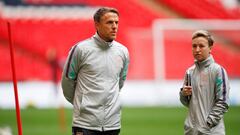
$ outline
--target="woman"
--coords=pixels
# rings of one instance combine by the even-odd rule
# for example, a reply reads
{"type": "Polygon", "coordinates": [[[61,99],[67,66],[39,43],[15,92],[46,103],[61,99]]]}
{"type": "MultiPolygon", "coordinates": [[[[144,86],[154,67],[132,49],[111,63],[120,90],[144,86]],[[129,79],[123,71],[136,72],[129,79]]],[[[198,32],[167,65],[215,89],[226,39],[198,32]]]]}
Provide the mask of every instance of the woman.
{"type": "Polygon", "coordinates": [[[189,108],[187,117],[185,121],[184,130],[184,135],[209,135],[207,134],[216,135],[225,135],[225,130],[223,118],[224,113],[227,112],[229,105],[229,88],[230,90],[227,73],[224,68],[215,62],[213,57],[211,53],[214,41],[212,37],[208,31],[202,30],[195,31],[192,36],[192,50],[193,56],[195,60],[195,64],[188,69],[185,76],[183,88],[181,88],[180,95],[180,100],[182,104],[189,108]]]}

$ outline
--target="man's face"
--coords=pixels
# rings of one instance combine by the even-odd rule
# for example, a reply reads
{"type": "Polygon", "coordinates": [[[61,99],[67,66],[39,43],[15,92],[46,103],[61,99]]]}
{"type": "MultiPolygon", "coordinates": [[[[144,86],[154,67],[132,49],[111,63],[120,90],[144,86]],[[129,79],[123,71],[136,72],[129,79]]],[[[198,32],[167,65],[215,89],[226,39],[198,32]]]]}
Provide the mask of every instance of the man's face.
{"type": "Polygon", "coordinates": [[[208,40],[206,38],[202,37],[196,37],[198,38],[194,38],[192,41],[192,52],[195,59],[200,62],[203,61],[208,58],[209,54],[210,54],[211,50],[212,47],[209,47],[208,42],[208,40]]]}
{"type": "Polygon", "coordinates": [[[97,30],[100,37],[104,40],[108,42],[110,42],[117,38],[116,37],[118,29],[118,23],[119,19],[117,14],[112,12],[107,12],[109,13],[106,13],[101,17],[100,22],[95,22],[95,26],[97,30]]]}

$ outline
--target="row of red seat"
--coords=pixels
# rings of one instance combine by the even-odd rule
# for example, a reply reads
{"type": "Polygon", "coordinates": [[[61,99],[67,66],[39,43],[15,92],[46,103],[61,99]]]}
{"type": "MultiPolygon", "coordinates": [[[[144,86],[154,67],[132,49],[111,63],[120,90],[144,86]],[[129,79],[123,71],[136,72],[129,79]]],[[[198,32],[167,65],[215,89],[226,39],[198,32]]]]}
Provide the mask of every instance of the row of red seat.
{"type": "Polygon", "coordinates": [[[216,1],[200,0],[202,1],[196,0],[190,0],[192,1],[186,0],[177,1],[175,0],[158,0],[159,3],[164,4],[168,6],[177,12],[185,17],[190,18],[212,19],[240,19],[240,14],[233,13],[228,11],[220,2],[216,1]]]}
{"type": "MultiPolygon", "coordinates": [[[[47,52],[53,48],[56,49],[58,59],[63,60],[65,59],[68,52],[72,45],[73,45],[79,41],[91,36],[95,33],[94,26],[92,20],[70,20],[55,20],[43,19],[39,20],[29,19],[23,19],[22,18],[9,20],[12,26],[12,33],[14,41],[14,45],[24,51],[25,54],[34,55],[40,59],[47,61],[47,52]]],[[[99,1],[89,0],[84,3],[93,6],[102,6],[100,5],[116,7],[120,13],[120,26],[117,40],[125,45],[129,48],[131,48],[130,52],[137,50],[132,46],[137,47],[141,40],[138,40],[138,37],[132,37],[132,39],[128,38],[130,31],[136,27],[146,28],[150,30],[152,21],[156,18],[160,17],[162,14],[155,13],[146,9],[142,6],[138,4],[136,0],[124,1],[110,1],[106,0],[99,1]],[[134,43],[128,40],[134,40],[137,39],[134,43]]],[[[140,57],[135,55],[131,53],[131,57],[133,56],[135,60],[131,59],[131,60],[136,63],[132,65],[140,65],[138,66],[130,66],[129,75],[129,79],[152,79],[154,78],[152,67],[148,66],[154,64],[141,64],[144,62],[136,59],[141,59],[140,57]],[[146,70],[150,71],[151,69],[152,72],[145,72],[146,70]]],[[[4,40],[7,41],[7,30],[5,29],[0,34],[0,40],[4,40]]],[[[152,44],[147,43],[150,48],[145,50],[147,56],[151,48],[152,44]]],[[[151,37],[149,35],[146,40],[151,41],[151,37]]],[[[1,27],[6,28],[6,25],[2,23],[1,27]]],[[[148,57],[148,61],[152,59],[152,57],[148,57]]],[[[27,79],[25,76],[20,79],[27,79]]],[[[41,76],[40,72],[39,74],[34,75],[41,76]]],[[[30,71],[34,69],[29,68],[30,71]]],[[[23,64],[29,67],[27,64],[23,64]]],[[[45,78],[44,76],[39,78],[45,78]]]]}
{"type": "MultiPolygon", "coordinates": [[[[94,29],[90,30],[89,28],[93,28],[92,21],[77,22],[73,21],[61,21],[57,22],[44,20],[44,24],[42,21],[24,20],[26,21],[21,20],[15,21],[12,20],[12,31],[15,48],[18,55],[16,55],[16,65],[21,65],[22,67],[18,69],[19,71],[19,78],[23,80],[36,77],[36,76],[40,79],[46,80],[51,78],[51,68],[48,62],[47,56],[47,52],[53,48],[57,50],[57,56],[60,61],[65,59],[70,47],[80,40],[84,39],[94,34],[94,29]]],[[[152,34],[151,30],[142,28],[128,29],[124,28],[119,32],[118,40],[122,40],[129,50],[131,61],[129,72],[129,79],[154,79],[155,75],[154,70],[154,66],[153,55],[154,51],[152,39],[152,34]],[[124,30],[128,30],[127,34],[124,30]]],[[[182,77],[186,68],[194,62],[191,54],[191,35],[181,34],[185,36],[181,36],[174,37],[178,31],[175,31],[174,34],[170,32],[165,34],[165,73],[167,79],[177,79],[182,77]]],[[[217,60],[228,70],[231,77],[236,77],[240,76],[240,70],[238,70],[239,65],[236,61],[240,61],[239,57],[240,55],[233,52],[228,49],[223,49],[219,43],[214,47],[215,51],[213,53],[217,60]]],[[[2,37],[0,41],[4,41],[6,43],[0,45],[5,47],[0,48],[2,57],[0,58],[8,58],[5,56],[9,56],[9,51],[7,47],[7,32],[4,33],[0,33],[2,37]]],[[[6,66],[1,66],[0,72],[2,72],[1,80],[9,80],[9,75],[6,79],[6,66]]],[[[0,59],[0,63],[4,63],[1,65],[8,65],[7,70],[10,66],[9,59],[0,59]]],[[[182,31],[178,32],[182,34],[182,31]]]]}
{"type": "MultiPolygon", "coordinates": [[[[51,74],[51,69],[49,65],[46,61],[39,59],[39,57],[25,53],[24,51],[20,51],[16,48],[14,46],[14,53],[16,74],[17,80],[47,80],[51,79],[52,73],[51,74]]],[[[0,64],[1,64],[0,68],[0,72],[1,76],[0,77],[0,81],[7,81],[12,80],[12,75],[10,54],[9,47],[8,45],[0,44],[0,64]]]]}
{"type": "MultiPolygon", "coordinates": [[[[183,0],[179,1],[175,0],[159,0],[157,1],[161,4],[165,4],[166,5],[177,12],[183,16],[187,18],[202,19],[213,19],[240,20],[240,12],[233,12],[225,8],[218,0],[214,1],[204,0],[198,1],[200,0],[190,0],[192,1],[187,0],[183,0]]],[[[233,35],[237,33],[238,35],[240,34],[240,30],[236,31],[237,30],[230,30],[227,32],[225,31],[217,32],[217,34],[222,37],[220,38],[225,38],[230,41],[235,45],[239,47],[240,47],[240,39],[236,36],[233,35]]]]}

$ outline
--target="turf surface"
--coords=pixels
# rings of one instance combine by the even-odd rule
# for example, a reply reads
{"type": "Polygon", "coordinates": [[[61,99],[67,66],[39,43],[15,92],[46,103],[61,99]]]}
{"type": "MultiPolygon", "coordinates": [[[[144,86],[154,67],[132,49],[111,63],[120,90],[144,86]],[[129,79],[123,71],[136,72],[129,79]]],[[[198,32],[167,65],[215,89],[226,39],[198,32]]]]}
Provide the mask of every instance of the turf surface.
{"type": "MultiPolygon", "coordinates": [[[[124,107],[122,113],[122,124],[121,135],[179,135],[183,134],[183,124],[187,111],[184,107],[179,107],[175,108],[169,107],[138,107],[132,108],[124,107]]],[[[22,109],[21,112],[23,132],[23,135],[71,135],[71,121],[72,109],[65,109],[66,119],[66,129],[62,129],[59,123],[59,111],[56,109],[22,109]]],[[[228,113],[225,114],[225,123],[227,135],[240,135],[240,106],[231,106],[228,113]]],[[[13,135],[17,135],[17,131],[15,110],[10,110],[0,109],[0,127],[9,126],[13,131],[13,135]]]]}

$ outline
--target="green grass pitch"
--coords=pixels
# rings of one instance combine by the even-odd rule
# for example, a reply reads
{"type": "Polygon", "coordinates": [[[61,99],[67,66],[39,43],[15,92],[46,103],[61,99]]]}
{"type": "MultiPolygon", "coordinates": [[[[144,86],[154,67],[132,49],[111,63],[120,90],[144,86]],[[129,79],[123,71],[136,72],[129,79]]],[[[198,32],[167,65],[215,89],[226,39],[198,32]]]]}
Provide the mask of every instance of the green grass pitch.
{"type": "MultiPolygon", "coordinates": [[[[122,114],[122,124],[121,135],[179,135],[183,134],[183,125],[184,121],[187,111],[187,109],[183,107],[123,107],[122,114]]],[[[21,112],[23,135],[71,135],[71,123],[72,109],[65,109],[66,119],[66,129],[64,130],[60,128],[59,120],[59,111],[56,109],[22,109],[21,112]]],[[[231,106],[228,113],[225,114],[226,135],[240,135],[240,106],[231,106]]],[[[0,109],[0,128],[5,126],[9,126],[13,131],[13,135],[17,135],[17,131],[16,118],[15,110],[10,110],[0,109]]]]}

